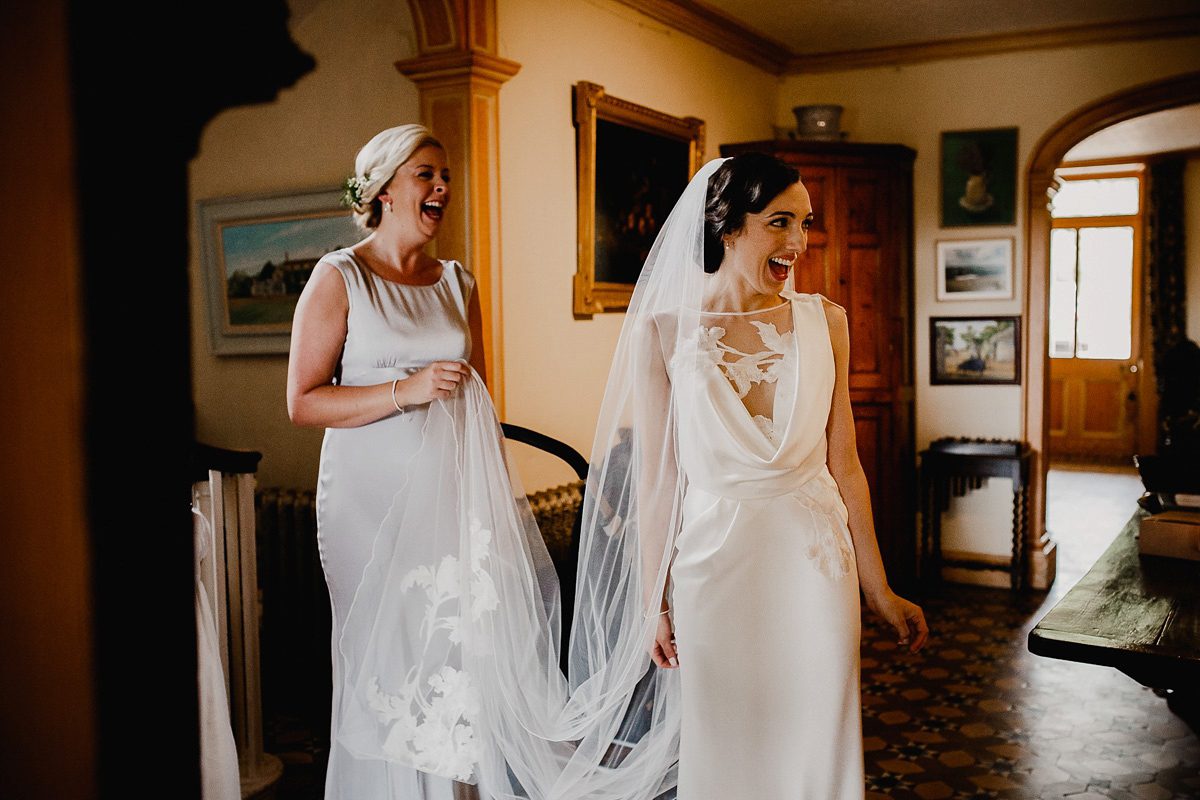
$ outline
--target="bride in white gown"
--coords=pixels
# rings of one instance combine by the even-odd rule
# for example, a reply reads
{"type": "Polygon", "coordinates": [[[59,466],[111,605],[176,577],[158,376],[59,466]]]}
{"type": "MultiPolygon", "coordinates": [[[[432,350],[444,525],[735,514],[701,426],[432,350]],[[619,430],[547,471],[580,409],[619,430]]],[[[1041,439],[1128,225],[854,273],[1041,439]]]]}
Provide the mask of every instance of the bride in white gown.
{"type": "MultiPolygon", "coordinates": [[[[680,671],[682,706],[678,795],[681,800],[723,800],[734,797],[852,800],[864,794],[859,689],[859,589],[874,611],[896,626],[900,642],[914,651],[923,646],[928,632],[920,609],[889,590],[874,533],[866,480],[857,456],[847,381],[848,328],[845,310],[824,298],[787,291],[792,269],[804,251],[813,211],[796,170],[767,155],[750,154],[726,161],[711,177],[705,216],[705,278],[698,315],[670,308],[648,317],[647,358],[640,379],[646,388],[642,419],[657,417],[677,445],[646,460],[678,475],[666,498],[682,490],[682,517],[661,596],[652,596],[660,613],[652,654],[658,666],[680,671]],[[654,398],[674,397],[671,407],[654,398]]],[[[658,551],[646,561],[660,563],[658,551]]]]}

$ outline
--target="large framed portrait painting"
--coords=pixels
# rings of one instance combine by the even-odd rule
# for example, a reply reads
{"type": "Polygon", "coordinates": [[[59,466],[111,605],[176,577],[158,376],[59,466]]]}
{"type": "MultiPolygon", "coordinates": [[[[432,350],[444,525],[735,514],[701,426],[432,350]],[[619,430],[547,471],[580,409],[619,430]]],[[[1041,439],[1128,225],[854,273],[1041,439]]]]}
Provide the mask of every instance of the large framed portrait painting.
{"type": "Polygon", "coordinates": [[[699,165],[704,153],[704,122],[694,117],[678,118],[606,94],[602,86],[582,81],[574,86],[575,123],[577,130],[577,190],[578,260],[574,286],[573,312],[577,318],[589,318],[596,313],[626,310],[643,264],[662,224],[699,165]]]}

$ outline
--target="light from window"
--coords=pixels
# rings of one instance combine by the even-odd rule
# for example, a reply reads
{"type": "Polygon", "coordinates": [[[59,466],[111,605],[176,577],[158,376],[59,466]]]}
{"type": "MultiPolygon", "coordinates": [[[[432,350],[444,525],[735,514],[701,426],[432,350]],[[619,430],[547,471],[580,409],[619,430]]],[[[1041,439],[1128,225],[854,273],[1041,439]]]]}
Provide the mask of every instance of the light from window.
{"type": "Polygon", "coordinates": [[[1054,196],[1051,205],[1051,215],[1055,218],[1064,218],[1135,215],[1139,209],[1139,178],[1134,177],[1065,181],[1054,196]]]}
{"type": "Polygon", "coordinates": [[[1132,316],[1132,301],[1133,227],[1128,227],[1079,228],[1077,327],[1076,357],[1094,359],[1127,359],[1131,356],[1132,316]]]}
{"type": "Polygon", "coordinates": [[[1049,328],[1050,358],[1071,358],[1075,351],[1076,304],[1077,291],[1076,276],[1076,230],[1071,227],[1051,230],[1050,261],[1049,328]]]}

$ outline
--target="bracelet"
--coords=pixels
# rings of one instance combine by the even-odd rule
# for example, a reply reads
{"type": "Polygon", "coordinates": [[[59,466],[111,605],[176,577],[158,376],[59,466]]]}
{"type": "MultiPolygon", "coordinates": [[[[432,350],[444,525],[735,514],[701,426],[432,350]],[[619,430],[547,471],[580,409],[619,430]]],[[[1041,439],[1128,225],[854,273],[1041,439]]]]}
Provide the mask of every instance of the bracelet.
{"type": "Polygon", "coordinates": [[[391,396],[395,407],[397,412],[403,412],[403,408],[397,402],[395,393],[397,384],[400,378],[396,378],[393,382],[391,390],[391,396]]]}

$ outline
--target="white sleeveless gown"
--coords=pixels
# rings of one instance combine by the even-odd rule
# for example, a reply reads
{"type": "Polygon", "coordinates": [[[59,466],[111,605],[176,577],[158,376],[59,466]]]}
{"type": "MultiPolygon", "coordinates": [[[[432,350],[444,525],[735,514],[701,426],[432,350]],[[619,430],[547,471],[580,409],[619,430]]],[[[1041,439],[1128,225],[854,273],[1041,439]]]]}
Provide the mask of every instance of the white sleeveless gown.
{"type": "MultiPolygon", "coordinates": [[[[318,542],[332,605],[333,633],[333,734],[325,790],[326,800],[452,800],[452,781],[382,760],[356,758],[336,739],[345,706],[346,678],[339,646],[353,648],[359,643],[341,641],[346,616],[372,552],[373,543],[411,459],[420,449],[422,427],[428,406],[416,406],[359,428],[327,428],[322,448],[317,491],[318,542]]],[[[471,344],[466,308],[474,286],[474,279],[458,262],[444,261],[441,279],[431,286],[404,285],[384,280],[354,258],[348,250],[338,250],[323,257],[343,276],[349,300],[348,329],[341,360],[341,385],[374,385],[405,377],[434,361],[469,359],[471,344]]]]}
{"type": "Polygon", "coordinates": [[[730,800],[734,798],[776,798],[790,800],[861,800],[864,795],[859,684],[860,605],[854,556],[841,495],[826,466],[826,430],[834,383],[834,359],[821,297],[788,293],[786,307],[742,314],[703,314],[695,347],[683,346],[671,361],[672,381],[694,380],[697,391],[679,394],[680,462],[688,482],[672,570],[672,607],[680,664],[682,711],[678,799],[683,800],[730,800]]]}

